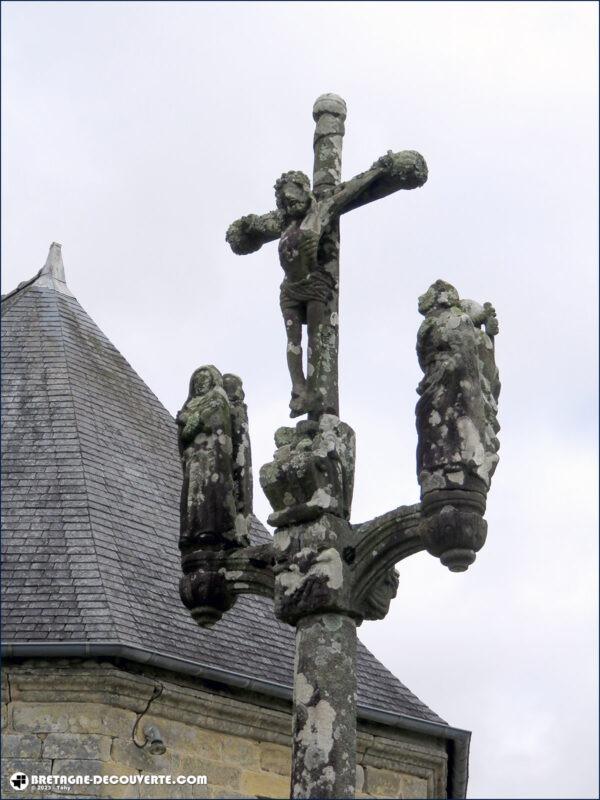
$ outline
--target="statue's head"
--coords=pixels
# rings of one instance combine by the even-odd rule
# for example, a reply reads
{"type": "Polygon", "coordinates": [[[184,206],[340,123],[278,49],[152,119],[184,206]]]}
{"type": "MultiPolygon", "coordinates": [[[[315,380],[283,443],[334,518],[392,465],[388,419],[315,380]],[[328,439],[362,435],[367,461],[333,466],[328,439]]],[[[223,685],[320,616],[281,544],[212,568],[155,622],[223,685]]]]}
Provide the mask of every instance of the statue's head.
{"type": "Polygon", "coordinates": [[[212,365],[205,365],[195,370],[190,379],[189,396],[196,397],[204,395],[216,386],[223,386],[223,378],[219,370],[212,365]]]}
{"type": "Polygon", "coordinates": [[[241,378],[234,374],[228,373],[223,375],[223,387],[231,403],[240,403],[244,401],[245,396],[241,378]]]}
{"type": "Polygon", "coordinates": [[[457,290],[450,284],[442,280],[438,280],[430,286],[426,293],[420,296],[418,302],[418,308],[420,314],[426,315],[430,310],[447,308],[458,305],[460,300],[457,290]]]}
{"type": "Polygon", "coordinates": [[[484,302],[484,311],[486,315],[485,324],[486,333],[492,337],[498,335],[499,331],[499,325],[495,310],[490,302],[484,302]]]}
{"type": "Polygon", "coordinates": [[[276,182],[274,186],[276,202],[277,208],[283,212],[287,217],[294,219],[303,217],[307,212],[310,207],[312,197],[309,178],[303,173],[299,171],[290,171],[283,174],[276,182]]]}

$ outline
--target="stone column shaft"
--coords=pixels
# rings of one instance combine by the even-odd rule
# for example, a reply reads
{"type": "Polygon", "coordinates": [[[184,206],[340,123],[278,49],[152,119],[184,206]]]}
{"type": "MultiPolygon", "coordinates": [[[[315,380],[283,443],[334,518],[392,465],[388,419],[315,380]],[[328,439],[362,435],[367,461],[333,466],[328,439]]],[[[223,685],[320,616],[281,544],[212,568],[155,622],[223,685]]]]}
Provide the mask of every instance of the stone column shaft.
{"type": "Polygon", "coordinates": [[[356,761],[356,624],[352,618],[338,613],[308,615],[297,623],[294,694],[292,776],[291,798],[354,798],[356,761]]]}
{"type": "MultiPolygon", "coordinates": [[[[311,383],[322,398],[321,410],[339,416],[338,367],[339,328],[338,318],[339,310],[339,222],[336,221],[323,236],[320,247],[324,267],[334,278],[336,288],[332,300],[327,304],[325,321],[320,325],[319,337],[320,341],[320,358],[317,367],[319,372],[312,378],[311,383]]],[[[313,143],[314,155],[313,180],[313,190],[316,197],[320,198],[341,182],[341,165],[343,137],[345,132],[346,105],[343,99],[333,94],[324,94],[316,100],[313,109],[313,115],[316,125],[313,143]]],[[[311,353],[308,353],[309,374],[314,367],[311,363],[311,353]]],[[[309,419],[318,419],[320,413],[309,413],[309,419]]]]}

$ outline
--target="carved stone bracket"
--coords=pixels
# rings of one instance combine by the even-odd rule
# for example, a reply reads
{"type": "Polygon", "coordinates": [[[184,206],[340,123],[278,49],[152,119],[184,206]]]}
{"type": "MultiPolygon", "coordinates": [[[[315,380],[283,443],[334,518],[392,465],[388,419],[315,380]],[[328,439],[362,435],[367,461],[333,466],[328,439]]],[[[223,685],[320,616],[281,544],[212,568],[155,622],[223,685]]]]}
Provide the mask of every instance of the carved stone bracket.
{"type": "Polygon", "coordinates": [[[421,528],[422,539],[428,552],[437,557],[453,572],[465,571],[475,560],[476,554],[484,545],[487,534],[487,523],[483,517],[485,510],[485,494],[476,491],[454,490],[440,490],[426,495],[423,504],[424,519],[421,528]]]}
{"type": "Polygon", "coordinates": [[[201,627],[208,627],[219,621],[225,612],[231,609],[239,594],[255,594],[272,597],[274,578],[273,573],[274,551],[272,543],[226,551],[221,550],[213,551],[199,550],[182,557],[182,569],[184,573],[180,581],[180,596],[183,603],[190,611],[193,618],[201,627]]]}
{"type": "Polygon", "coordinates": [[[351,617],[358,625],[364,620],[384,619],[398,590],[399,577],[395,565],[407,557],[426,549],[452,571],[466,570],[485,541],[487,525],[483,517],[485,510],[485,488],[480,485],[469,488],[428,491],[421,503],[400,507],[359,525],[349,524],[354,464],[354,435],[351,428],[332,415],[324,415],[321,422],[301,422],[294,428],[278,429],[276,436],[277,449],[274,460],[261,469],[261,482],[275,509],[268,521],[278,524],[272,544],[228,549],[199,549],[182,555],[181,599],[199,625],[210,626],[219,620],[234,604],[238,594],[249,593],[274,597],[276,617],[294,626],[307,615],[337,613],[351,617]]]}
{"type": "Polygon", "coordinates": [[[395,565],[407,557],[424,549],[420,525],[421,521],[420,504],[403,506],[354,527],[356,538],[354,589],[354,611],[364,619],[372,620],[385,618],[391,602],[396,595],[399,577],[395,565]]]}

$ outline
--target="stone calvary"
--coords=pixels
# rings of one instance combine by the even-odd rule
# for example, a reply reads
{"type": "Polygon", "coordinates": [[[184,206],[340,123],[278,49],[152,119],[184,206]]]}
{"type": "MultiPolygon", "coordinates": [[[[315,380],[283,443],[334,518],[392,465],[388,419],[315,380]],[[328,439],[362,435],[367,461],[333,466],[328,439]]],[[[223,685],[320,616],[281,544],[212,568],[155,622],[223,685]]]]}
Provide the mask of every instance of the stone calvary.
{"type": "Polygon", "coordinates": [[[360,525],[351,523],[356,434],[339,416],[338,361],[339,217],[346,212],[397,191],[421,187],[427,180],[426,162],[417,151],[388,152],[363,173],[341,183],[341,156],[347,105],[339,96],[328,94],[317,99],[312,112],[315,121],[313,181],[299,171],[286,172],[275,182],[275,211],[243,217],[230,225],[226,238],[235,254],[250,254],[276,238],[283,275],[279,298],[287,339],[287,360],[291,381],[290,416],[307,418],[276,431],[274,460],[260,468],[260,483],[273,509],[268,521],[275,529],[273,543],[252,547],[247,534],[252,507],[252,466],[247,414],[241,380],[210,365],[199,367],[191,377],[188,399],[177,417],[183,476],[180,547],[182,558],[181,599],[199,625],[211,626],[232,608],[239,594],[254,593],[273,597],[276,617],[296,628],[291,798],[351,798],[355,789],[356,711],[356,628],[364,620],[384,619],[398,586],[397,562],[425,549],[455,573],[466,570],[486,539],[485,501],[498,460],[497,404],[500,386],[493,350],[498,324],[493,306],[460,298],[454,286],[439,279],[419,298],[419,312],[425,317],[417,334],[417,356],[424,375],[417,389],[417,471],[421,502],[399,507],[360,525]],[[306,326],[306,370],[301,344],[306,326]]]}

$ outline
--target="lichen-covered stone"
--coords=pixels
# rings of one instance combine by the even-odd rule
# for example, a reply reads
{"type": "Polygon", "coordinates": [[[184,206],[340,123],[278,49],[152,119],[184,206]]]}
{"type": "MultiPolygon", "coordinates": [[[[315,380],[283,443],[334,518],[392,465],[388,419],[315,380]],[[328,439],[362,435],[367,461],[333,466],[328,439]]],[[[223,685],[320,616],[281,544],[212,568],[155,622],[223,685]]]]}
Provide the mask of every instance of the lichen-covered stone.
{"type": "Polygon", "coordinates": [[[216,623],[233,605],[238,595],[251,593],[272,597],[274,577],[273,573],[274,553],[272,545],[268,544],[230,549],[199,549],[182,556],[182,567],[184,572],[179,585],[181,599],[197,623],[203,627],[208,627],[216,623]]]}
{"type": "Polygon", "coordinates": [[[475,559],[475,555],[485,541],[487,526],[483,518],[487,492],[498,461],[497,406],[500,384],[494,358],[494,337],[499,332],[495,311],[488,302],[482,306],[470,300],[460,300],[455,287],[438,279],[419,300],[419,310],[425,317],[417,336],[417,353],[424,375],[417,390],[420,396],[416,409],[418,438],[417,470],[421,491],[423,516],[422,535],[428,550],[453,571],[464,571],[475,559]]]}
{"type": "Polygon", "coordinates": [[[262,467],[260,473],[260,483],[274,510],[267,521],[274,526],[282,527],[317,518],[324,513],[334,514],[348,520],[350,514],[354,480],[355,438],[353,430],[336,416],[327,414],[321,416],[318,422],[307,421],[298,423],[295,429],[279,429],[276,435],[277,450],[272,462],[262,467]]]}
{"type": "Polygon", "coordinates": [[[2,737],[2,758],[40,758],[42,749],[42,741],[40,737],[35,734],[31,733],[29,734],[4,734],[2,737]]]}
{"type": "Polygon", "coordinates": [[[286,622],[294,624],[303,617],[314,613],[335,612],[354,615],[352,600],[352,563],[347,554],[354,551],[356,537],[349,523],[333,515],[324,514],[312,522],[276,530],[274,541],[275,563],[275,580],[274,599],[276,616],[286,622]]]}
{"type": "MultiPolygon", "coordinates": [[[[416,414],[419,434],[418,471],[422,502],[418,506],[401,508],[355,528],[350,523],[355,457],[354,432],[339,419],[338,372],[339,221],[341,214],[393,192],[422,186],[428,178],[426,162],[417,151],[389,152],[347,183],[341,183],[341,161],[346,109],[343,99],[329,93],[317,99],[313,111],[315,121],[313,186],[306,175],[295,170],[284,173],[275,183],[276,210],[262,216],[248,215],[231,224],[226,237],[236,254],[255,252],[266,242],[279,239],[279,261],[285,275],[279,293],[287,340],[286,358],[292,384],[291,417],[308,414],[308,420],[276,431],[274,460],[260,469],[260,481],[273,509],[268,521],[277,528],[272,549],[252,568],[248,547],[235,549],[236,567],[222,547],[197,559],[185,588],[189,595],[212,597],[213,606],[227,610],[239,590],[273,591],[277,618],[296,626],[292,798],[352,798],[356,784],[368,795],[399,796],[399,774],[385,770],[386,763],[356,770],[355,628],[362,620],[383,618],[398,587],[397,561],[426,548],[454,571],[465,568],[485,539],[485,498],[497,460],[497,404],[499,385],[492,344],[498,328],[493,307],[460,300],[454,288],[438,280],[421,299],[420,310],[426,317],[418,335],[418,357],[424,372],[416,414]],[[303,352],[303,327],[307,329],[305,370],[303,352]]],[[[248,428],[244,405],[233,386],[228,392],[230,406],[241,409],[231,432],[236,463],[236,423],[241,443],[248,428]]],[[[242,776],[241,789],[268,793],[258,770],[242,776]]],[[[236,511],[244,506],[236,495],[236,511]]]]}
{"type": "Polygon", "coordinates": [[[70,758],[108,760],[112,742],[111,737],[102,735],[92,734],[51,733],[46,736],[43,745],[43,757],[53,759],[70,758]]]}
{"type": "Polygon", "coordinates": [[[208,365],[199,368],[192,374],[188,399],[177,416],[179,446],[183,470],[183,480],[180,515],[181,524],[180,549],[185,553],[197,548],[215,546],[229,547],[247,544],[249,539],[238,536],[236,529],[236,503],[233,474],[233,455],[231,407],[223,385],[222,375],[215,367],[208,365]]]}
{"type": "Polygon", "coordinates": [[[236,596],[231,585],[222,569],[222,555],[219,551],[212,552],[208,552],[184,556],[182,562],[185,573],[180,579],[179,590],[181,601],[189,610],[195,621],[202,627],[209,627],[219,621],[225,612],[231,609],[235,602],[236,596]]]}
{"type": "Polygon", "coordinates": [[[356,776],[356,682],[355,667],[356,645],[356,628],[353,620],[341,614],[318,614],[302,618],[297,627],[294,690],[292,796],[296,798],[354,798],[354,784],[356,776]]]}
{"type": "Polygon", "coordinates": [[[241,379],[231,373],[224,376],[213,366],[208,365],[196,369],[191,378],[188,399],[177,417],[179,446],[183,471],[180,517],[181,527],[179,547],[182,553],[182,567],[184,574],[180,581],[180,597],[199,625],[206,626],[214,624],[234,604],[236,594],[224,573],[223,553],[249,545],[249,521],[252,511],[252,471],[248,419],[241,379]]]}
{"type": "Polygon", "coordinates": [[[237,514],[241,516],[247,530],[249,518],[253,511],[253,483],[251,450],[248,415],[242,381],[238,376],[228,373],[223,375],[223,383],[230,405],[232,444],[234,494],[237,514]]]}
{"type": "Polygon", "coordinates": [[[38,733],[65,732],[69,729],[71,704],[39,703],[27,703],[15,702],[13,709],[13,727],[15,731],[29,731],[38,733]]]}
{"type": "Polygon", "coordinates": [[[0,717],[1,721],[0,726],[1,730],[4,731],[8,724],[9,718],[9,707],[8,703],[2,703],[0,710],[0,717]]]}
{"type": "MultiPolygon", "coordinates": [[[[251,694],[228,693],[217,687],[210,688],[174,673],[163,672],[160,677],[165,687],[161,697],[142,718],[135,737],[139,741],[146,725],[158,725],[167,749],[164,755],[154,755],[133,745],[131,736],[137,713],[145,709],[157,676],[151,667],[140,667],[131,672],[91,662],[53,659],[49,661],[37,660],[4,668],[10,675],[15,707],[32,709],[28,721],[40,720],[40,730],[16,734],[12,728],[3,737],[4,769],[15,767],[30,774],[37,771],[51,773],[51,760],[36,758],[10,758],[5,751],[15,743],[9,737],[18,736],[25,741],[42,744],[49,726],[48,718],[55,716],[60,727],[67,726],[69,731],[87,734],[99,732],[113,742],[109,760],[64,758],[55,761],[78,765],[82,774],[134,774],[140,768],[143,775],[207,775],[208,787],[141,785],[138,795],[144,798],[195,797],[230,798],[256,796],[242,787],[246,776],[260,776],[263,797],[289,797],[291,758],[291,717],[287,706],[270,707],[271,703],[257,705],[251,694]],[[41,695],[56,698],[43,703],[34,702],[29,699],[41,695]],[[104,701],[94,700],[100,691],[104,701]]],[[[401,775],[415,762],[415,751],[409,734],[401,734],[393,741],[389,740],[390,727],[366,723],[360,732],[360,765],[390,770],[401,775]]],[[[429,789],[413,796],[443,797],[446,784],[440,756],[446,758],[444,739],[429,738],[419,749],[419,761],[436,776],[429,789]]],[[[117,791],[128,797],[137,797],[138,787],[102,786],[84,797],[115,797],[117,791]]],[[[339,649],[338,631],[323,629],[319,636],[331,635],[333,652],[339,649]]],[[[23,797],[24,792],[9,793],[8,789],[2,796],[23,797]]],[[[326,667],[322,672],[326,680],[335,679],[326,667]]],[[[65,746],[70,740],[64,736],[61,740],[65,746]]],[[[70,741],[78,746],[79,736],[70,741]]],[[[425,786],[425,780],[414,784],[425,786]]],[[[301,641],[310,644],[310,638],[301,641]]]]}
{"type": "MultiPolygon", "coordinates": [[[[465,571],[475,560],[476,554],[484,545],[487,534],[487,522],[482,518],[483,511],[481,507],[477,508],[470,502],[472,498],[480,496],[475,492],[470,493],[453,491],[436,493],[446,497],[448,502],[439,509],[436,505],[432,505],[421,526],[421,534],[428,551],[433,555],[439,557],[442,563],[455,573],[465,571]]],[[[443,502],[438,497],[437,502],[443,502]]]]}
{"type": "Polygon", "coordinates": [[[457,489],[487,492],[498,460],[497,452],[499,446],[496,434],[499,429],[496,416],[497,402],[500,386],[494,360],[493,337],[498,331],[495,313],[492,306],[478,307],[471,301],[460,301],[456,288],[438,279],[419,300],[419,310],[425,317],[417,335],[417,353],[424,375],[417,390],[420,396],[416,409],[418,438],[417,470],[422,496],[439,489],[457,489]]]}

